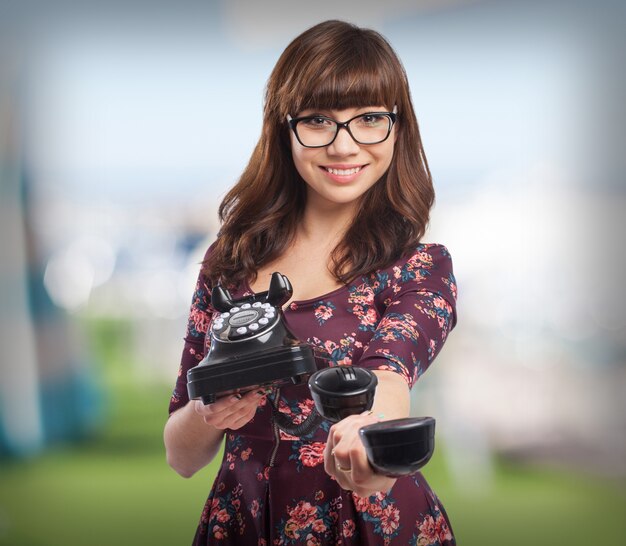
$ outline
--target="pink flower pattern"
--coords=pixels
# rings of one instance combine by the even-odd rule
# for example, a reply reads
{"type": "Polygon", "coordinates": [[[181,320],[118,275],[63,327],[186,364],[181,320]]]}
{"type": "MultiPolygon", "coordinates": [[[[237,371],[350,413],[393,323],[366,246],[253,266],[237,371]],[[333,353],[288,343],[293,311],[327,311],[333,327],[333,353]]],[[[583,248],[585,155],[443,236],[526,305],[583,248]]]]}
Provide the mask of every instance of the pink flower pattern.
{"type": "Polygon", "coordinates": [[[416,523],[416,531],[409,544],[417,546],[438,546],[454,539],[445,517],[438,506],[435,506],[431,514],[426,515],[421,522],[416,523]]]}
{"type": "MultiPolygon", "coordinates": [[[[455,540],[445,511],[421,474],[398,479],[392,491],[362,498],[342,489],[324,471],[324,452],[329,426],[326,422],[307,437],[297,438],[283,433],[274,427],[270,404],[262,401],[253,420],[240,429],[226,432],[223,461],[201,515],[193,545],[255,544],[259,546],[331,545],[354,546],[393,545],[426,546],[453,546],[455,540]]],[[[320,366],[358,365],[373,370],[389,370],[399,374],[412,386],[433,361],[456,323],[456,285],[447,248],[438,245],[418,245],[410,256],[317,300],[294,303],[284,312],[290,328],[296,336],[312,345],[320,366]]],[[[202,360],[210,343],[209,328],[215,311],[210,307],[210,283],[201,273],[196,288],[189,317],[182,362],[170,406],[171,412],[187,404],[186,377],[188,370],[202,360]]],[[[306,385],[287,385],[272,394],[279,410],[297,424],[310,415],[314,405],[306,385]]],[[[246,289],[234,287],[231,292],[235,298],[242,297],[246,289]]]]}
{"type": "Polygon", "coordinates": [[[313,467],[324,463],[323,454],[325,443],[321,442],[314,442],[309,444],[303,444],[299,449],[299,457],[303,465],[309,467],[313,467]]]}
{"type": "Polygon", "coordinates": [[[323,325],[328,319],[332,318],[335,307],[333,303],[329,301],[325,302],[321,302],[317,303],[314,309],[314,313],[317,320],[320,325],[323,325]]]}

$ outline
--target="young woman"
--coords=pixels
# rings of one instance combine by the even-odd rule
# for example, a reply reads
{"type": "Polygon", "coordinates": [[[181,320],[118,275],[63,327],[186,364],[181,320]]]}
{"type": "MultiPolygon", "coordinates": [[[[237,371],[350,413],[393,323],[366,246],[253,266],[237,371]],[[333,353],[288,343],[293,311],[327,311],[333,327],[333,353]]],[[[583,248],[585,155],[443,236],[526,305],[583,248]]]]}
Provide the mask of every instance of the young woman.
{"type": "Polygon", "coordinates": [[[406,417],[410,410],[409,389],[434,359],[456,321],[456,287],[449,253],[442,245],[421,243],[435,196],[402,64],[381,34],[338,21],[323,22],[302,33],[286,48],[275,66],[267,86],[262,135],[241,178],[220,205],[221,230],[206,256],[193,299],[181,367],[164,433],[168,462],[182,476],[190,476],[214,459],[225,436],[224,457],[197,528],[194,544],[444,545],[456,544],[442,505],[420,473],[396,480],[373,473],[358,434],[359,427],[376,421],[406,417]],[[295,290],[283,311],[290,330],[331,366],[354,365],[371,369],[379,379],[372,413],[352,416],[330,427],[327,422],[308,436],[298,438],[284,434],[275,425],[268,397],[296,424],[302,421],[314,407],[307,386],[293,386],[225,398],[209,405],[187,399],[186,372],[203,358],[208,348],[206,332],[215,314],[210,303],[211,288],[220,282],[237,298],[267,290],[271,272],[286,274],[295,290]]]}

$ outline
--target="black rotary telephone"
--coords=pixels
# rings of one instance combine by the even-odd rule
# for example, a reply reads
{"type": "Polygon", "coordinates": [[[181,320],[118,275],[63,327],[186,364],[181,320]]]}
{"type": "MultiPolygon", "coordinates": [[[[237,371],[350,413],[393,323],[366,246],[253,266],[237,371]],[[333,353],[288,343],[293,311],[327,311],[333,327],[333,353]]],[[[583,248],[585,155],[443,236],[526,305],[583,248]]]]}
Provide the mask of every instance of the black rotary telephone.
{"type": "MultiPolygon", "coordinates": [[[[206,404],[213,403],[218,397],[288,384],[302,384],[306,379],[317,409],[304,422],[296,425],[284,414],[279,412],[275,402],[271,399],[274,418],[279,427],[289,434],[301,436],[311,433],[324,418],[334,423],[350,415],[359,414],[372,408],[377,381],[376,376],[367,369],[349,366],[338,366],[317,370],[313,349],[299,340],[289,331],[283,319],[282,305],[288,301],[293,293],[292,287],[286,276],[276,272],[272,274],[268,291],[233,301],[228,291],[218,285],[212,292],[212,307],[222,314],[213,320],[210,332],[211,340],[210,349],[205,358],[187,373],[189,399],[200,399],[206,404]]],[[[434,451],[435,420],[429,417],[383,421],[362,427],[359,431],[371,466],[379,473],[393,477],[414,473],[426,464],[434,451]]]]}
{"type": "Polygon", "coordinates": [[[289,383],[298,384],[304,382],[317,368],[312,348],[307,344],[300,342],[288,329],[283,319],[282,305],[288,301],[294,291],[286,276],[274,272],[271,278],[269,291],[233,301],[229,292],[219,285],[212,290],[211,306],[222,314],[213,320],[210,331],[211,341],[209,352],[199,364],[187,373],[189,399],[200,398],[206,404],[214,402],[216,398],[230,394],[243,393],[266,386],[278,386],[289,383]]]}

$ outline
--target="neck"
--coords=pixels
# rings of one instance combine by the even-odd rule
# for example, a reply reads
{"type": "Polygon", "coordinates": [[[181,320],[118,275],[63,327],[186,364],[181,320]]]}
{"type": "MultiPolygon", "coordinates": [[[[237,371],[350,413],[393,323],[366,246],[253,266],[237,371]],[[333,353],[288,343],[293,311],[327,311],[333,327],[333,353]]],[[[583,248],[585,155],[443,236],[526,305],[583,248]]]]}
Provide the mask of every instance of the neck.
{"type": "Polygon", "coordinates": [[[333,248],[343,237],[350,226],[354,217],[355,211],[355,207],[344,207],[340,206],[329,208],[317,208],[313,206],[306,206],[301,223],[298,230],[300,238],[304,240],[314,240],[327,243],[333,248]]]}

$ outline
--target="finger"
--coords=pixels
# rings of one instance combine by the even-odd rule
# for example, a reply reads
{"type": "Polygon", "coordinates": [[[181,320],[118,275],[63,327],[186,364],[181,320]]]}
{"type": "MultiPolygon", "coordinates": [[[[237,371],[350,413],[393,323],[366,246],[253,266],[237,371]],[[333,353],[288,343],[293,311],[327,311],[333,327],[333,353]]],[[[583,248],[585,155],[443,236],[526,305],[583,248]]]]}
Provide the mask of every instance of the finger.
{"type": "Polygon", "coordinates": [[[265,393],[257,393],[253,392],[248,394],[238,402],[230,406],[211,418],[211,424],[220,428],[224,428],[235,429],[240,428],[249,422],[256,414],[259,404],[265,393]]]}
{"type": "Polygon", "coordinates": [[[375,473],[373,469],[369,463],[365,449],[359,437],[354,437],[349,450],[349,457],[351,472],[351,480],[356,484],[363,483],[369,480],[371,480],[375,473]]]}
{"type": "Polygon", "coordinates": [[[205,405],[199,402],[196,407],[196,411],[202,415],[217,415],[223,413],[227,415],[233,412],[239,407],[250,405],[256,406],[266,393],[263,391],[250,391],[244,394],[237,393],[219,398],[213,404],[205,405]]]}
{"type": "Polygon", "coordinates": [[[346,450],[342,447],[345,443],[338,439],[341,435],[336,431],[338,430],[331,427],[328,440],[324,452],[324,466],[326,473],[332,476],[338,477],[345,483],[345,478],[339,474],[350,469],[349,460],[349,456],[346,450]],[[342,464],[340,461],[349,461],[342,464]]]}
{"type": "Polygon", "coordinates": [[[327,474],[334,476],[336,470],[334,464],[334,456],[333,452],[334,440],[334,430],[331,426],[324,451],[324,469],[327,474]]]}
{"type": "Polygon", "coordinates": [[[251,411],[237,418],[231,423],[229,424],[228,428],[233,430],[237,430],[241,428],[250,422],[254,416],[256,412],[255,411],[251,411]]]}
{"type": "Polygon", "coordinates": [[[202,408],[197,412],[202,416],[205,423],[220,428],[226,428],[226,423],[231,419],[233,415],[237,414],[238,410],[241,406],[238,405],[239,400],[235,399],[229,403],[223,403],[218,406],[202,408]]]}
{"type": "Polygon", "coordinates": [[[350,478],[350,473],[346,471],[347,472],[341,471],[336,471],[336,473],[333,477],[337,482],[344,490],[351,491],[355,488],[350,478]]]}
{"type": "Polygon", "coordinates": [[[264,391],[260,390],[252,390],[244,393],[240,393],[242,401],[248,401],[256,399],[259,399],[264,393],[264,391]]]}
{"type": "Polygon", "coordinates": [[[217,428],[224,429],[228,429],[232,428],[234,423],[237,423],[242,420],[245,416],[245,414],[243,415],[238,412],[228,413],[229,414],[222,413],[218,415],[210,417],[204,417],[205,422],[217,428]]]}
{"type": "Polygon", "coordinates": [[[336,472],[340,472],[347,473],[352,471],[352,465],[350,456],[345,456],[339,455],[336,450],[333,457],[334,461],[334,465],[336,472]]]}
{"type": "Polygon", "coordinates": [[[331,466],[335,469],[335,474],[338,472],[345,472],[351,470],[351,451],[352,449],[350,437],[348,436],[340,438],[340,434],[336,432],[333,438],[334,442],[334,446],[331,451],[331,466]]]}
{"type": "Polygon", "coordinates": [[[354,455],[355,451],[354,443],[349,437],[345,437],[339,444],[336,444],[334,460],[335,458],[336,478],[342,487],[342,488],[353,492],[357,487],[353,475],[354,465],[356,460],[354,455]]]}
{"type": "Polygon", "coordinates": [[[364,492],[362,485],[368,485],[374,475],[373,470],[370,466],[362,443],[359,435],[351,434],[346,434],[341,441],[335,444],[334,453],[335,466],[337,471],[336,476],[342,487],[347,490],[364,492]]]}
{"type": "Polygon", "coordinates": [[[213,403],[205,405],[200,400],[196,401],[196,406],[195,408],[196,412],[202,415],[216,415],[223,412],[240,401],[241,396],[237,394],[238,395],[231,395],[219,398],[213,403]]]}
{"type": "Polygon", "coordinates": [[[253,416],[266,397],[265,393],[263,391],[251,392],[247,393],[237,405],[232,408],[241,414],[244,414],[245,412],[249,413],[253,416]]]}

